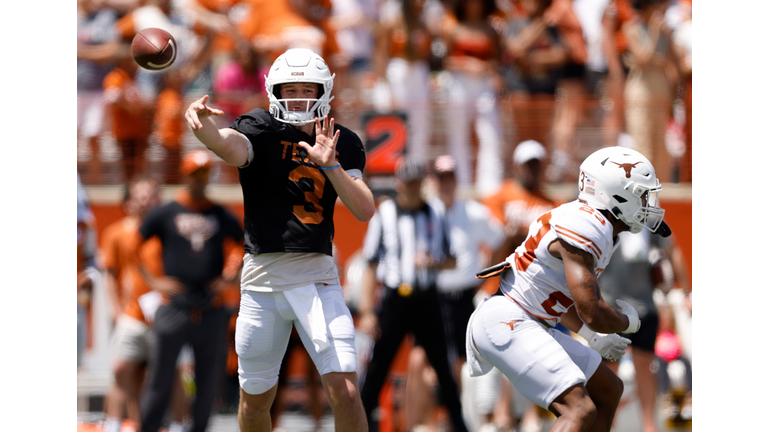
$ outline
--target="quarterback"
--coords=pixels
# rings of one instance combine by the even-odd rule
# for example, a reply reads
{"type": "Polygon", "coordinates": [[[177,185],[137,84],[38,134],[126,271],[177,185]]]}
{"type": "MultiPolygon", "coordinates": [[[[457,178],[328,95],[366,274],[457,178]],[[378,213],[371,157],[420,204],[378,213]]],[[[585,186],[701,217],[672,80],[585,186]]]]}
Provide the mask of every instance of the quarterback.
{"type": "Polygon", "coordinates": [[[657,206],[658,193],[662,188],[648,159],[630,148],[610,147],[593,152],[580,166],[578,199],[544,213],[530,225],[526,240],[502,263],[480,273],[478,277],[501,273],[499,291],[477,308],[470,319],[467,334],[467,356],[472,376],[483,375],[495,365],[528,399],[558,416],[551,431],[609,431],[623,390],[622,381],[601,362],[601,357],[615,361],[624,354],[629,340],[616,333],[636,333],[640,326],[637,312],[629,304],[618,300],[621,311],[615,310],[601,297],[598,278],[608,264],[618,241],[618,233],[625,231],[637,233],[644,229],[666,236],[671,233],[663,220],[664,210],[657,206]],[[588,347],[554,328],[559,322],[589,342],[588,347]]]}
{"type": "Polygon", "coordinates": [[[366,159],[362,142],[355,133],[328,118],[334,77],[323,59],[309,49],[290,49],[276,59],[265,78],[270,110],[259,108],[239,116],[230,127],[218,128],[211,115],[223,115],[221,110],[207,106],[208,95],[192,103],[186,111],[186,120],[198,139],[227,163],[238,167],[244,202],[245,254],[241,285],[241,301],[235,337],[240,387],[239,422],[241,431],[271,431],[269,410],[275,396],[279,369],[294,325],[319,372],[334,415],[336,431],[367,431],[367,423],[359,394],[353,320],[344,299],[332,253],[334,205],[338,197],[359,221],[368,221],[376,211],[372,194],[361,178],[366,159]]]}

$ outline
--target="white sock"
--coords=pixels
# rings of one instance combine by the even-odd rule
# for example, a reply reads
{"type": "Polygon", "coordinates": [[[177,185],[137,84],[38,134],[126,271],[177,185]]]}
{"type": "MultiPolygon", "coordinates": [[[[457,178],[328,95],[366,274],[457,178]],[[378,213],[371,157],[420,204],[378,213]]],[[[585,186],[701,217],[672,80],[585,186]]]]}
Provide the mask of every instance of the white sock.
{"type": "Polygon", "coordinates": [[[117,418],[108,417],[105,421],[104,423],[103,432],[119,432],[122,422],[122,420],[117,418]]]}

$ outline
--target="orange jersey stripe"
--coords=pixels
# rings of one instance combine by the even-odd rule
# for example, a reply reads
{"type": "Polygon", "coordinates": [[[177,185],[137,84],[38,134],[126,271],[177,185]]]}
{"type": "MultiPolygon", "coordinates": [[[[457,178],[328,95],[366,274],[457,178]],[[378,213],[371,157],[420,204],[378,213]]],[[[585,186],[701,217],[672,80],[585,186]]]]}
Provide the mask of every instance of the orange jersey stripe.
{"type": "Polygon", "coordinates": [[[585,245],[594,252],[598,259],[599,260],[602,254],[602,252],[598,246],[594,242],[587,238],[573,231],[560,227],[556,227],[555,230],[557,233],[570,238],[581,244],[585,245]]]}

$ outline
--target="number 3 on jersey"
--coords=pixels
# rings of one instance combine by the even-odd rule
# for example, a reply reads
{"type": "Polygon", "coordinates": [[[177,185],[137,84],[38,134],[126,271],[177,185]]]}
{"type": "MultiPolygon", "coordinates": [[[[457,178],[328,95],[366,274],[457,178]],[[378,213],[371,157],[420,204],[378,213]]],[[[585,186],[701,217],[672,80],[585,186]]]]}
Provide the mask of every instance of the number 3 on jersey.
{"type": "Polygon", "coordinates": [[[323,220],[323,208],[320,203],[323,193],[326,178],[321,173],[319,169],[304,165],[300,165],[289,173],[289,180],[294,181],[304,193],[305,199],[305,203],[298,205],[294,205],[293,212],[300,221],[305,224],[320,224],[323,220]]]}

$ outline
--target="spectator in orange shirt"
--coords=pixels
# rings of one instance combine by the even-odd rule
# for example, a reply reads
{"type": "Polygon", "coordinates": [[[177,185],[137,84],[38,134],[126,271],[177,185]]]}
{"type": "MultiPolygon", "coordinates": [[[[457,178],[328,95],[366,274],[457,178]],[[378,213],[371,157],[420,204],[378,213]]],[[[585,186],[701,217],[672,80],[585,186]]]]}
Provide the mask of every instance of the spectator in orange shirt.
{"type": "Polygon", "coordinates": [[[183,82],[180,70],[170,70],[163,73],[162,80],[163,87],[157,99],[154,121],[155,134],[166,153],[163,163],[163,178],[165,184],[177,184],[181,181],[177,171],[180,162],[181,138],[184,131],[184,105],[182,93],[183,82]]]}
{"type": "MultiPolygon", "coordinates": [[[[502,220],[505,226],[506,238],[495,254],[503,260],[513,252],[526,238],[529,225],[541,214],[555,207],[555,202],[544,194],[542,190],[542,169],[547,153],[543,145],[533,140],[529,140],[518,144],[513,154],[513,176],[504,181],[501,188],[494,194],[486,198],[483,202],[497,219],[502,220]]],[[[496,292],[494,287],[490,293],[496,292]]]]}
{"type": "Polygon", "coordinates": [[[211,61],[211,68],[215,72],[221,64],[236,55],[236,45],[245,41],[238,31],[237,24],[230,19],[229,12],[236,5],[245,1],[243,0],[188,0],[185,4],[185,10],[191,15],[196,26],[201,26],[209,30],[214,34],[213,51],[211,61]]]}
{"type": "Polygon", "coordinates": [[[325,33],[296,11],[290,0],[247,0],[250,7],[248,18],[244,20],[238,27],[240,34],[254,45],[258,52],[265,56],[270,65],[282,53],[291,48],[307,48],[320,55],[323,53],[326,37],[325,33]]]}
{"type": "MultiPolygon", "coordinates": [[[[113,316],[117,321],[112,342],[114,383],[107,400],[104,432],[117,432],[122,430],[123,412],[127,410],[129,421],[136,430],[140,429],[138,406],[139,394],[144,378],[148,358],[150,339],[149,335],[153,312],[150,301],[153,295],[138,270],[135,260],[139,260],[157,277],[163,273],[160,240],[152,240],[138,250],[138,226],[149,211],[160,203],[158,183],[150,177],[137,177],[127,185],[124,200],[125,217],[105,228],[102,243],[105,267],[107,271],[107,289],[113,316]]],[[[177,371],[172,407],[173,423],[169,431],[178,431],[187,407],[183,390],[177,371]]]]}
{"type": "MultiPolygon", "coordinates": [[[[320,47],[320,51],[315,51],[326,60],[329,66],[339,77],[343,76],[350,64],[351,60],[342,53],[336,39],[336,31],[331,22],[332,5],[330,0],[290,0],[292,8],[302,17],[323,33],[323,41],[320,47]]],[[[340,87],[346,84],[346,79],[341,79],[337,78],[340,87]]]]}
{"type": "Polygon", "coordinates": [[[146,161],[144,154],[151,129],[152,112],[150,106],[140,97],[135,78],[138,66],[130,54],[130,48],[128,44],[123,44],[117,55],[117,66],[107,74],[103,83],[105,104],[111,117],[111,126],[113,135],[122,152],[122,166],[124,178],[129,179],[144,171],[146,167],[146,161]]]}

